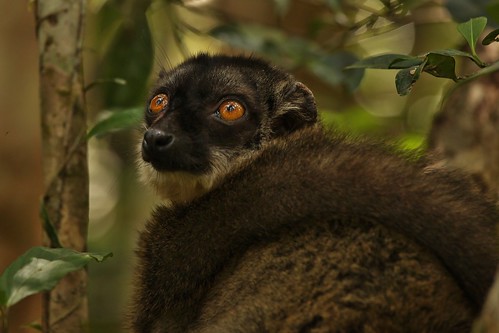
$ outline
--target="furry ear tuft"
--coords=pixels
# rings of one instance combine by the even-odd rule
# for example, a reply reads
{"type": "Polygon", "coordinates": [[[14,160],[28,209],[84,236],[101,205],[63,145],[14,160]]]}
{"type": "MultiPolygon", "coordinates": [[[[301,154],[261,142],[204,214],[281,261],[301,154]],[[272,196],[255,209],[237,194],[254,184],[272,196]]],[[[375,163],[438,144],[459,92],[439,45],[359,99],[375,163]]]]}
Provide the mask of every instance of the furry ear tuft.
{"type": "Polygon", "coordinates": [[[284,96],[282,101],[278,107],[271,123],[271,130],[275,136],[282,136],[293,132],[306,126],[316,124],[318,116],[315,98],[309,88],[300,82],[295,82],[289,91],[284,96]]]}

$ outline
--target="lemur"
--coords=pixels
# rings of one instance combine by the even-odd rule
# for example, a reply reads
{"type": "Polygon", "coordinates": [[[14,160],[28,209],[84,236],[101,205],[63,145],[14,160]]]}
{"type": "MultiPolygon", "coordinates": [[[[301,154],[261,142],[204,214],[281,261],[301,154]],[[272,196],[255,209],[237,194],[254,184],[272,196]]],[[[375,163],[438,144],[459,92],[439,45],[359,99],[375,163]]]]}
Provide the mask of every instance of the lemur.
{"type": "Polygon", "coordinates": [[[400,152],[388,144],[352,138],[321,126],[313,93],[292,76],[265,61],[252,57],[199,54],[168,71],[161,72],[148,100],[145,112],[145,129],[140,145],[140,176],[163,197],[164,203],[155,209],[140,236],[135,288],[130,314],[131,328],[138,332],[468,332],[491,284],[498,259],[495,227],[499,217],[496,207],[475,191],[472,182],[457,171],[430,169],[428,159],[400,152]]]}

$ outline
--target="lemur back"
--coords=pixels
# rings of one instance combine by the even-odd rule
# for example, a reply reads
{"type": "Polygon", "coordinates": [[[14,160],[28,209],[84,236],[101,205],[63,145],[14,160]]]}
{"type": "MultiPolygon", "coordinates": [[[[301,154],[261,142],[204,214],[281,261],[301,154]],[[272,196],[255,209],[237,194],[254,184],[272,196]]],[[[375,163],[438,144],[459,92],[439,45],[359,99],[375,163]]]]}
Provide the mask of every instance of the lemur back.
{"type": "Polygon", "coordinates": [[[238,57],[200,55],[161,75],[148,103],[145,120],[146,129],[142,143],[142,175],[167,201],[156,209],[142,234],[138,248],[139,262],[135,295],[132,306],[131,325],[136,332],[468,332],[474,315],[478,312],[492,280],[497,262],[495,231],[498,214],[494,206],[476,192],[464,175],[444,170],[428,170],[426,160],[404,156],[388,145],[356,140],[323,129],[317,121],[317,112],[312,92],[289,75],[258,59],[238,57]]]}

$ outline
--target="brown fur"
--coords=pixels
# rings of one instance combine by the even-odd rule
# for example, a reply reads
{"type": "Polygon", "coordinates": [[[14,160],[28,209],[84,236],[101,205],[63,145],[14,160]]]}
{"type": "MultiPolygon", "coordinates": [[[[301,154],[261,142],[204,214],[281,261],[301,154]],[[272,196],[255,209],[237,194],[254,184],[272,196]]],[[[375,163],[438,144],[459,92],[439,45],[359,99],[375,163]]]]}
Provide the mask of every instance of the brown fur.
{"type": "MultiPolygon", "coordinates": [[[[212,189],[189,202],[179,202],[157,208],[142,234],[138,248],[139,264],[131,325],[135,332],[468,332],[474,315],[478,312],[493,277],[497,261],[495,227],[498,216],[494,206],[476,194],[464,176],[443,170],[427,171],[427,163],[402,156],[389,147],[375,143],[354,141],[339,135],[325,131],[318,125],[295,128],[281,119],[290,131],[267,139],[256,149],[247,150],[252,158],[235,158],[234,163],[212,189]]],[[[300,96],[312,95],[298,85],[300,96]]]]}

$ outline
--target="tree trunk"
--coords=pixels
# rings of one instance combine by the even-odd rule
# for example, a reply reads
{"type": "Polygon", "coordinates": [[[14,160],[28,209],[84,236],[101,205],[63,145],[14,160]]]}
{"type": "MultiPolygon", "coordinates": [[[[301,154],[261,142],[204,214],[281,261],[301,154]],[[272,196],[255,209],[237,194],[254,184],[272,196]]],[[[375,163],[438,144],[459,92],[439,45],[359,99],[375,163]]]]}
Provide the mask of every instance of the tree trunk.
{"type": "MultiPolygon", "coordinates": [[[[39,51],[39,62],[44,181],[45,189],[43,203],[48,215],[58,234],[62,246],[85,252],[88,218],[88,174],[86,142],[84,138],[86,131],[86,119],[82,70],[82,47],[85,0],[37,0],[36,5],[36,22],[39,51]]],[[[87,278],[87,271],[81,270],[66,277],[50,292],[43,297],[43,332],[84,332],[87,321],[87,300],[86,296],[87,278]]],[[[54,246],[47,238],[46,244],[54,246]]]]}

